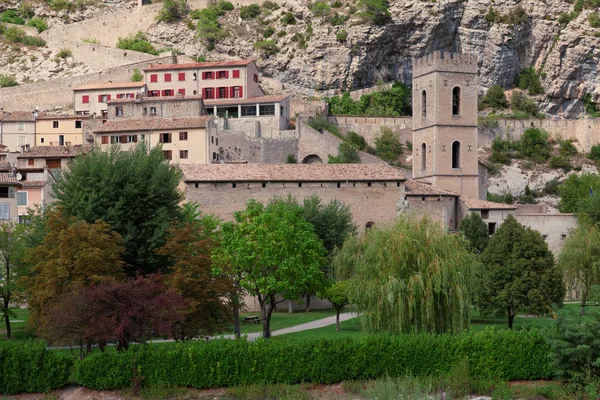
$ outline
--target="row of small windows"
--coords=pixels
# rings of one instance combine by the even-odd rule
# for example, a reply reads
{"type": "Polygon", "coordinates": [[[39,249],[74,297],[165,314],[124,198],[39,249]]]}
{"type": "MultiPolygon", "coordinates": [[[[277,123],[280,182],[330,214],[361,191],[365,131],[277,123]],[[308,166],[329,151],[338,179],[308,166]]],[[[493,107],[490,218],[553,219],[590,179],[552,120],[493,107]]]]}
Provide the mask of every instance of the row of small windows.
{"type": "MultiPolygon", "coordinates": [[[[461,166],[460,153],[461,149],[461,145],[459,141],[454,141],[452,144],[452,168],[460,168],[461,166]]],[[[422,143],[421,148],[421,170],[427,170],[427,145],[424,143],[422,143]]]]}
{"type": "MultiPolygon", "coordinates": [[[[207,71],[202,73],[202,80],[211,79],[229,79],[229,71],[207,71]]],[[[163,82],[172,82],[172,73],[163,73],[163,82]]],[[[186,73],[184,72],[177,73],[178,81],[186,81],[186,73]]],[[[158,74],[150,74],[150,82],[154,83],[158,82],[158,74]]],[[[240,78],[240,70],[232,70],[232,78],[240,78]]],[[[192,72],[192,79],[194,82],[197,78],[197,74],[192,72]]]]}
{"type": "MultiPolygon", "coordinates": [[[[452,93],[452,116],[460,116],[461,91],[460,87],[454,87],[452,93]]],[[[427,118],[427,95],[426,90],[423,90],[422,93],[421,106],[422,118],[427,118]]]]}

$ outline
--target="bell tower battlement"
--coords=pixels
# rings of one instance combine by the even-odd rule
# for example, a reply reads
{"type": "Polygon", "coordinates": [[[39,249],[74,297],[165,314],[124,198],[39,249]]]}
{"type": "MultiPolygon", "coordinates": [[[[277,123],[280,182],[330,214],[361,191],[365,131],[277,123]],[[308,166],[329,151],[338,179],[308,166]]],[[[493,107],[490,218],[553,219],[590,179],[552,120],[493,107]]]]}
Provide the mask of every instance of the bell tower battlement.
{"type": "Polygon", "coordinates": [[[429,55],[413,60],[413,78],[412,82],[413,104],[413,177],[429,179],[435,186],[474,198],[479,198],[478,133],[478,71],[477,56],[469,54],[459,54],[435,52],[429,55]]]}

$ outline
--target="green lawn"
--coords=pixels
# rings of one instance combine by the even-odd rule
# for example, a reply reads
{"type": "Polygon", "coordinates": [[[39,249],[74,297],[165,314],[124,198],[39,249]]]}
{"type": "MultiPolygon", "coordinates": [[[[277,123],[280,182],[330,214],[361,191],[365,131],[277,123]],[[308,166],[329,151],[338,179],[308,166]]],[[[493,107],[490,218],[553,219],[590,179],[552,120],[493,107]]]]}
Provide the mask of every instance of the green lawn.
{"type": "MultiPolygon", "coordinates": [[[[335,315],[335,310],[312,310],[308,312],[300,311],[291,313],[285,312],[274,312],[271,317],[271,331],[273,331],[313,321],[335,315]]],[[[260,323],[250,324],[241,322],[241,330],[242,334],[254,333],[255,332],[262,332],[262,324],[260,323]]],[[[247,313],[249,312],[240,313],[240,318],[243,322],[244,317],[249,316],[259,316],[260,312],[247,313]]],[[[229,333],[233,334],[233,325],[229,333]]]]}
{"type": "MultiPolygon", "coordinates": [[[[16,314],[16,318],[11,318],[11,326],[12,336],[12,340],[25,340],[30,339],[35,337],[32,332],[26,329],[26,324],[29,318],[30,313],[28,309],[14,308],[11,310],[16,314]],[[24,321],[22,322],[12,322],[14,320],[12,319],[24,321]]],[[[6,340],[6,325],[3,320],[0,324],[0,340],[6,340]]]]}

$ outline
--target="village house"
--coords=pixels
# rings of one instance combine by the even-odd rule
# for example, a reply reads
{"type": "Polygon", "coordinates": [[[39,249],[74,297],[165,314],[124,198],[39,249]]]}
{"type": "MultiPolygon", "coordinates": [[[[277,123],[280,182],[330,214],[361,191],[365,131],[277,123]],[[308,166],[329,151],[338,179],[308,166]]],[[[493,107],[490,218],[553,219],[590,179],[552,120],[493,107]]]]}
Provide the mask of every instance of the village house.
{"type": "Polygon", "coordinates": [[[195,95],[178,95],[173,97],[142,97],[113,99],[107,102],[108,110],[106,117],[109,120],[117,120],[153,118],[190,118],[208,115],[201,96],[195,95]]]}
{"type": "Polygon", "coordinates": [[[35,143],[35,136],[36,128],[35,113],[27,111],[15,111],[17,112],[0,113],[0,143],[4,146],[3,150],[7,152],[18,152],[23,150],[24,146],[33,146],[35,143]]]}
{"type": "Polygon", "coordinates": [[[105,83],[81,85],[73,89],[73,97],[74,111],[76,115],[95,115],[101,117],[106,116],[107,110],[107,102],[112,99],[127,98],[133,98],[144,93],[145,87],[144,82],[109,82],[105,83]]]}
{"type": "Polygon", "coordinates": [[[166,159],[174,163],[185,163],[202,164],[211,162],[220,158],[218,149],[219,141],[213,116],[200,116],[193,118],[170,118],[118,119],[110,120],[94,131],[96,140],[103,148],[107,148],[112,144],[120,143],[122,150],[127,150],[137,143],[143,141],[150,147],[161,146],[166,159]]]}
{"type": "Polygon", "coordinates": [[[88,120],[90,116],[80,115],[39,115],[35,120],[35,146],[79,146],[84,144],[84,121],[88,120]]]}

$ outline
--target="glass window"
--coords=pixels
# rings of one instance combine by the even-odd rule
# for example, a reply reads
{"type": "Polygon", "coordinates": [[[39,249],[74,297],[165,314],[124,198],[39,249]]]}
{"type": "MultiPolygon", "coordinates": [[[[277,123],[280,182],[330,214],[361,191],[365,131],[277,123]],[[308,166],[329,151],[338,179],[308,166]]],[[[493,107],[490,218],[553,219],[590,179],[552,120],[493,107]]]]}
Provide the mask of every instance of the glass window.
{"type": "Polygon", "coordinates": [[[271,115],[275,115],[275,105],[271,104],[272,105],[261,105],[260,108],[260,115],[263,116],[271,115]]]}
{"type": "Polygon", "coordinates": [[[241,87],[237,86],[233,88],[233,96],[234,98],[238,98],[241,97],[240,94],[240,88],[241,87]]]}
{"type": "Polygon", "coordinates": [[[116,107],[116,116],[118,117],[122,117],[123,115],[123,107],[116,107]]]}
{"type": "Polygon", "coordinates": [[[18,129],[19,130],[24,130],[24,122],[19,122],[17,123],[18,129]]]}
{"type": "Polygon", "coordinates": [[[188,132],[179,132],[179,140],[182,141],[188,140],[188,132]]]}
{"type": "Polygon", "coordinates": [[[250,105],[252,106],[242,106],[241,109],[242,116],[256,116],[256,106],[254,105],[250,105]]]}
{"type": "Polygon", "coordinates": [[[53,128],[59,128],[59,121],[53,121],[53,128]]]}
{"type": "Polygon", "coordinates": [[[17,194],[17,205],[20,206],[27,206],[28,204],[28,192],[24,191],[18,191],[17,194]]]}
{"type": "Polygon", "coordinates": [[[180,150],[180,158],[183,159],[187,159],[188,157],[188,150],[180,150]]]}
{"type": "Polygon", "coordinates": [[[81,129],[82,127],[82,121],[75,121],[75,128],[77,129],[81,129]]]}
{"type": "Polygon", "coordinates": [[[219,90],[219,98],[227,98],[227,88],[225,87],[220,87],[219,90]]]}

